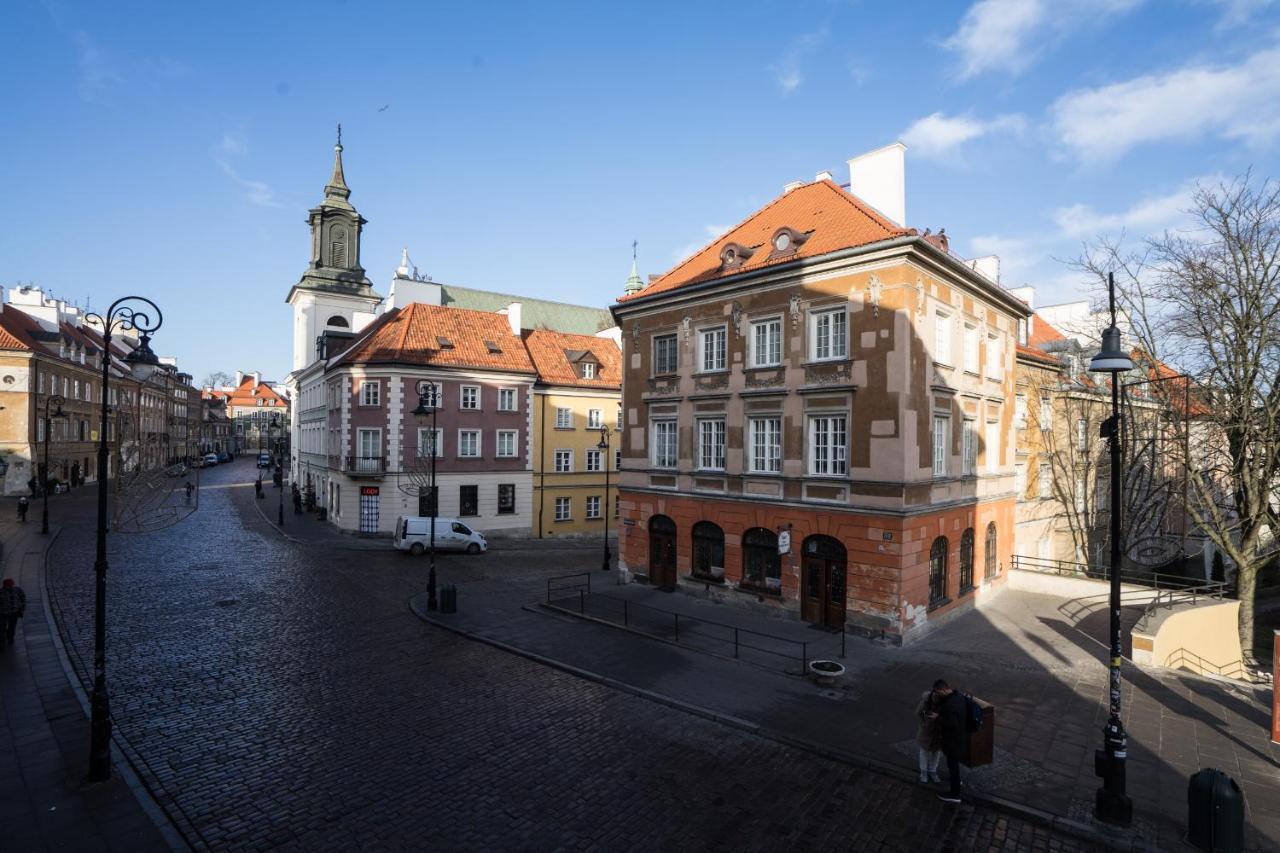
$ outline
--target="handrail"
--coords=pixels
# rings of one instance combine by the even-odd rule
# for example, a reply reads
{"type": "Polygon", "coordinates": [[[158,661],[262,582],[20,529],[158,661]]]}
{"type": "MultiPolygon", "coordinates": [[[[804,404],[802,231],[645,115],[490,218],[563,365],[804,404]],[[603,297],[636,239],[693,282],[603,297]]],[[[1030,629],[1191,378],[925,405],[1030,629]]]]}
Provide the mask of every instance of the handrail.
{"type": "MultiPolygon", "coordinates": [[[[1011,560],[1012,568],[1026,571],[1072,577],[1083,577],[1095,580],[1109,580],[1111,576],[1109,567],[1066,561],[1030,557],[1014,554],[1011,560]]],[[[1137,586],[1144,586],[1159,590],[1163,589],[1189,591],[1195,589],[1219,589],[1224,595],[1229,589],[1229,585],[1222,581],[1205,581],[1172,574],[1154,572],[1149,574],[1122,570],[1120,574],[1121,581],[1137,586]]]]}
{"type": "Polygon", "coordinates": [[[548,577],[547,582],[546,604],[551,605],[553,592],[565,590],[577,590],[581,596],[582,589],[589,593],[591,589],[591,572],[581,572],[567,575],[548,577]],[[574,579],[576,578],[585,578],[585,583],[577,583],[558,586],[553,586],[553,582],[574,579]]]}
{"type": "Polygon", "coordinates": [[[1157,590],[1155,597],[1144,609],[1143,614],[1135,625],[1135,630],[1145,630],[1149,625],[1150,618],[1161,609],[1170,609],[1179,604],[1189,602],[1194,606],[1198,603],[1200,597],[1221,601],[1225,596],[1228,586],[1223,582],[1209,582],[1196,586],[1177,589],[1157,590]]]}
{"type": "Polygon", "coordinates": [[[1248,679],[1248,673],[1245,669],[1241,660],[1237,660],[1225,665],[1219,665],[1209,661],[1195,653],[1184,648],[1180,648],[1169,654],[1163,665],[1172,668],[1182,668],[1189,662],[1194,663],[1200,670],[1202,675],[1205,670],[1213,670],[1215,674],[1223,677],[1244,679],[1248,679]],[[1236,674],[1227,674],[1232,672],[1236,674]]]}

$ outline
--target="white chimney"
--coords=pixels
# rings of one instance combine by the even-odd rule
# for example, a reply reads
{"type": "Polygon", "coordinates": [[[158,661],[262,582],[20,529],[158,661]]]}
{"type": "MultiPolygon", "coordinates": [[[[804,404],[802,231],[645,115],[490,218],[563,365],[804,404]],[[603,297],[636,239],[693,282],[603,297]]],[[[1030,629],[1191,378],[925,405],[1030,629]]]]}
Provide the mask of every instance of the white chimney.
{"type": "Polygon", "coordinates": [[[906,146],[899,141],[882,148],[854,157],[848,161],[850,173],[850,192],[873,207],[890,220],[901,226],[905,226],[905,158],[906,146]]]}
{"type": "Polygon", "coordinates": [[[1009,293],[1016,298],[1026,303],[1029,308],[1034,308],[1034,286],[1027,286],[1007,289],[1009,293]]]}
{"type": "Polygon", "coordinates": [[[519,302],[514,302],[509,305],[505,311],[512,333],[517,336],[521,334],[522,326],[522,304],[519,302]]]}
{"type": "Polygon", "coordinates": [[[253,384],[255,388],[261,383],[260,372],[256,371],[252,373],[253,384]]]}
{"type": "Polygon", "coordinates": [[[244,375],[242,371],[237,370],[235,374],[235,384],[237,388],[243,383],[244,375]]]}
{"type": "Polygon", "coordinates": [[[440,284],[431,280],[430,276],[418,274],[416,266],[409,260],[406,247],[402,252],[401,261],[397,268],[387,298],[379,305],[383,312],[396,308],[404,308],[413,303],[436,305],[442,305],[442,289],[440,284]]]}
{"type": "Polygon", "coordinates": [[[785,194],[804,185],[804,181],[793,181],[784,185],[783,192],[785,194]]]}
{"type": "Polygon", "coordinates": [[[966,262],[969,267],[989,280],[998,284],[1000,281],[1000,261],[998,256],[994,255],[990,255],[972,259],[966,262]]]}
{"type": "Polygon", "coordinates": [[[834,181],[833,173],[828,170],[824,170],[816,174],[814,181],[834,181]]]}

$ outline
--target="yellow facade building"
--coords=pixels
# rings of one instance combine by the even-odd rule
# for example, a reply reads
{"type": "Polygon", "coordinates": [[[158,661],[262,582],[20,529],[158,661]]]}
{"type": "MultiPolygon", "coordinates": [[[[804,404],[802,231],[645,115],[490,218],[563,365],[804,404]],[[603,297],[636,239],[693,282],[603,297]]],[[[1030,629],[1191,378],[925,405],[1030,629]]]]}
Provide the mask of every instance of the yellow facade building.
{"type": "Polygon", "coordinates": [[[525,341],[538,373],[531,409],[534,534],[539,538],[579,535],[603,535],[607,527],[613,533],[617,523],[617,459],[620,446],[621,353],[617,342],[612,337],[571,334],[544,330],[526,331],[525,341]]]}

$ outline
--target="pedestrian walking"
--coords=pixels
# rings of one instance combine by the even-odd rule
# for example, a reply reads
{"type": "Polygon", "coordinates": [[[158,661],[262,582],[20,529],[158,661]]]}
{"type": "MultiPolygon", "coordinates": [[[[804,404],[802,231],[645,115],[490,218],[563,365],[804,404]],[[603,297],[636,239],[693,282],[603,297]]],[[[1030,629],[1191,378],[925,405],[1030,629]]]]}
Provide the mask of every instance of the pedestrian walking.
{"type": "Polygon", "coordinates": [[[945,680],[939,679],[934,683],[933,690],[935,709],[931,714],[940,727],[942,750],[946,757],[949,775],[949,790],[938,797],[946,802],[959,804],[961,791],[960,761],[968,734],[966,722],[967,704],[964,695],[950,687],[945,680]]]}
{"type": "Polygon", "coordinates": [[[259,499],[264,499],[263,482],[260,474],[258,478],[255,482],[255,487],[256,497],[259,499]]]}
{"type": "Polygon", "coordinates": [[[295,482],[292,486],[292,498],[295,514],[301,514],[302,510],[302,495],[301,491],[295,482]]]}
{"type": "Polygon", "coordinates": [[[923,693],[916,707],[917,729],[916,738],[918,749],[918,759],[919,779],[920,783],[937,783],[941,781],[937,771],[942,757],[942,735],[941,726],[938,720],[934,690],[928,690],[923,693]]]}
{"type": "Polygon", "coordinates": [[[185,483],[186,503],[189,507],[192,503],[194,488],[192,483],[189,481],[185,483]]]}
{"type": "Polygon", "coordinates": [[[0,588],[0,651],[14,644],[17,621],[23,617],[26,604],[25,594],[21,588],[16,585],[13,579],[7,577],[0,588]]]}
{"type": "Polygon", "coordinates": [[[17,505],[18,521],[25,523],[28,510],[29,510],[29,499],[25,496],[21,496],[18,501],[17,505]]]}
{"type": "Polygon", "coordinates": [[[34,476],[28,480],[27,485],[31,492],[32,497],[37,497],[37,493],[38,481],[34,476]]]}

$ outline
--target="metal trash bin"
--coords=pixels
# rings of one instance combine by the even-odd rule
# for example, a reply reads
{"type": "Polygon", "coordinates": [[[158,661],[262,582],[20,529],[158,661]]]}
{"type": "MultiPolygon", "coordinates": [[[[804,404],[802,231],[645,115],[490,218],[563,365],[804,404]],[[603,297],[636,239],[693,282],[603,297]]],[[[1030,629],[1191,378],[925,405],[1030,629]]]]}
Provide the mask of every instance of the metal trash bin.
{"type": "Polygon", "coordinates": [[[455,585],[450,584],[443,587],[440,594],[440,612],[447,614],[456,613],[457,607],[457,589],[455,585]]]}
{"type": "Polygon", "coordinates": [[[1188,842],[1197,848],[1215,853],[1239,853],[1244,850],[1244,796],[1236,781],[1222,771],[1212,768],[1205,768],[1192,775],[1188,785],[1188,842]]]}

